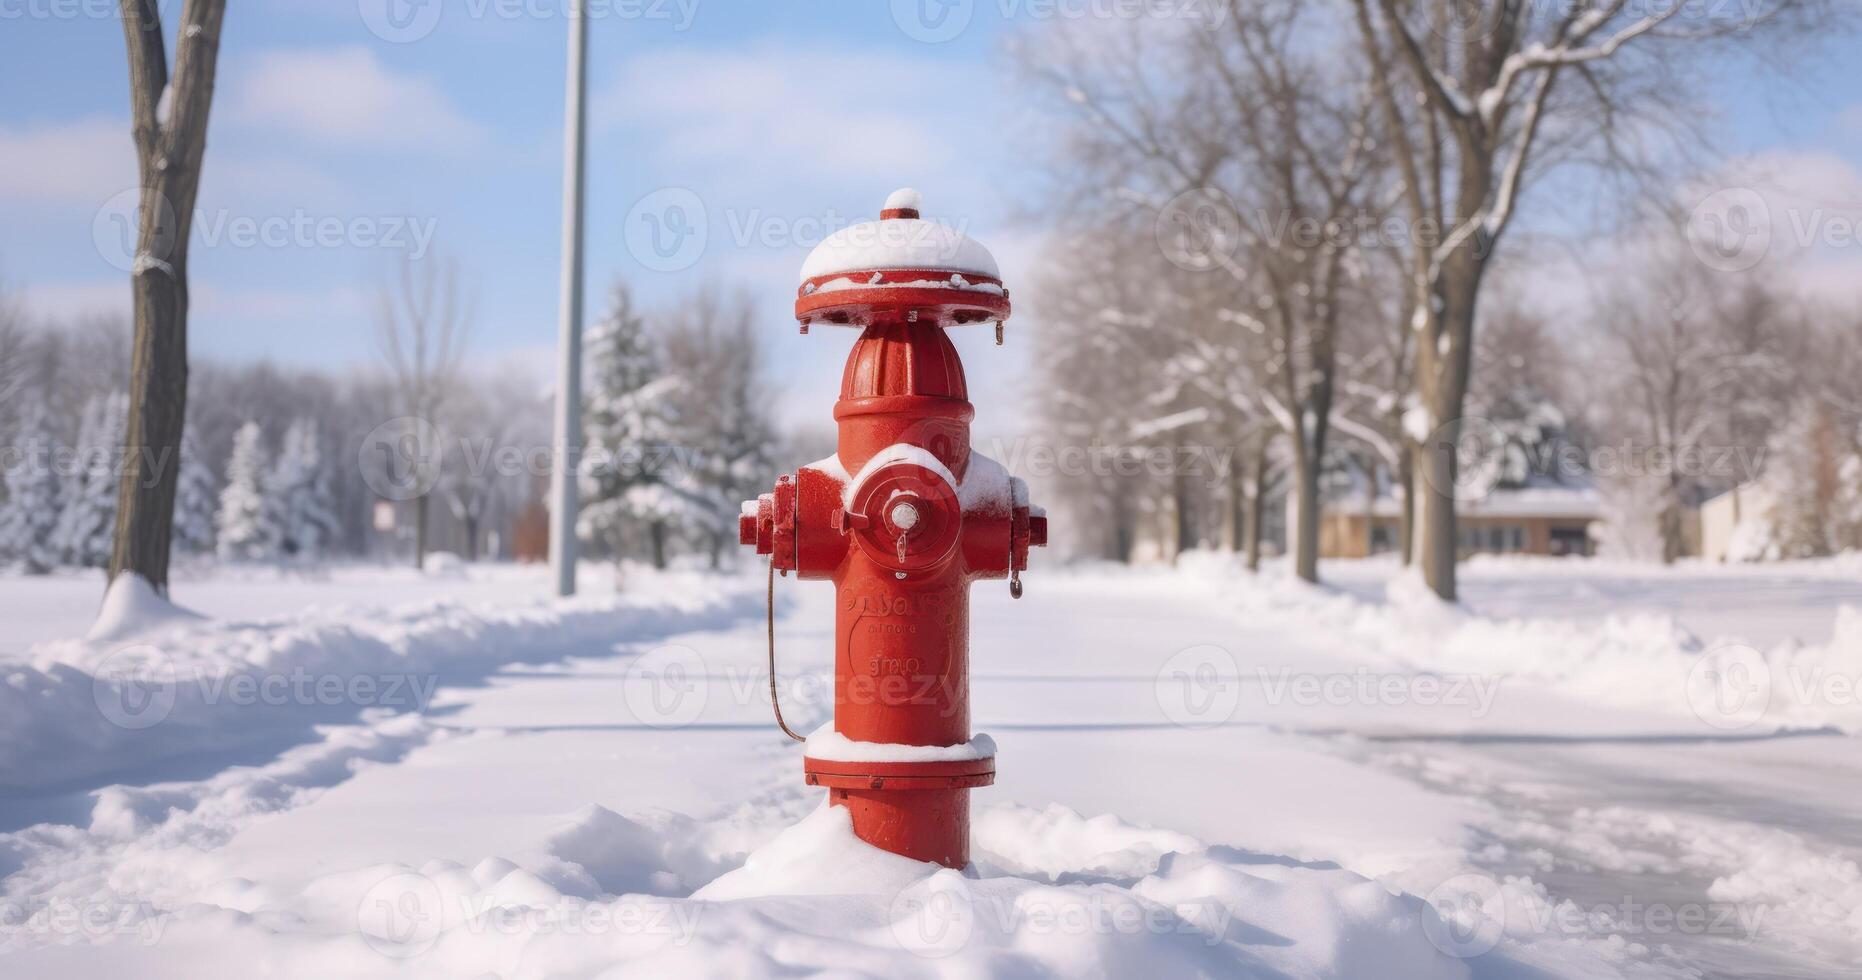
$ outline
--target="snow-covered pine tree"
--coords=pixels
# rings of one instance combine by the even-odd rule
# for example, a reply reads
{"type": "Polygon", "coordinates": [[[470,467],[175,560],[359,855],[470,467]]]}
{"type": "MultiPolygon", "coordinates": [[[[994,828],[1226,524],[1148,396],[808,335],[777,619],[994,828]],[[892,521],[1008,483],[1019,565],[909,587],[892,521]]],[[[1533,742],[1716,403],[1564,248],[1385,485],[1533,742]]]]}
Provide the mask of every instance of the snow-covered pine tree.
{"type": "Polygon", "coordinates": [[[212,549],[218,492],[213,474],[191,434],[185,434],[183,439],[174,518],[173,545],[187,553],[204,554],[212,549]]]}
{"type": "Polygon", "coordinates": [[[276,463],[264,481],[266,504],[275,515],[276,540],[279,552],[286,556],[307,560],[317,560],[338,530],[332,507],[328,476],[323,467],[319,435],[315,419],[300,416],[286,430],[276,463]]]}
{"type": "Polygon", "coordinates": [[[268,462],[262,431],[257,422],[248,421],[237,431],[220,498],[216,548],[220,558],[228,560],[260,560],[272,557],[276,552],[276,527],[272,524],[274,512],[266,503],[264,485],[268,462]]]}
{"type": "Polygon", "coordinates": [[[54,541],[60,513],[60,482],[54,465],[55,445],[44,411],[35,406],[27,408],[15,430],[14,443],[20,450],[5,473],[5,502],[0,505],[0,561],[18,562],[28,574],[43,574],[55,567],[61,557],[54,541]]]}
{"type": "Polygon", "coordinates": [[[627,288],[619,284],[612,290],[610,310],[588,337],[589,369],[584,427],[587,451],[579,468],[583,504],[577,523],[578,535],[606,543],[618,559],[630,540],[647,542],[656,565],[664,565],[668,535],[685,516],[702,512],[702,505],[689,489],[675,453],[678,428],[672,398],[682,381],[665,373],[627,288]]]}
{"type": "Polygon", "coordinates": [[[90,398],[83,412],[73,464],[66,481],[63,503],[54,539],[64,562],[85,567],[102,567],[108,564],[111,554],[128,404],[127,396],[120,392],[90,398]]]}

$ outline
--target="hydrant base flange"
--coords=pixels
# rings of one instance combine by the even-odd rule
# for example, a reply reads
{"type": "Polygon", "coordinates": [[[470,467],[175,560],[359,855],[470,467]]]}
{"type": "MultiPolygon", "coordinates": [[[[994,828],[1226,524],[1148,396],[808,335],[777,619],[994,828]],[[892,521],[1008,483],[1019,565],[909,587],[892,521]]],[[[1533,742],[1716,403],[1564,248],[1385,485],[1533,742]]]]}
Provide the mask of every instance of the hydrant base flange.
{"type": "Polygon", "coordinates": [[[993,758],[974,760],[923,762],[852,762],[804,758],[804,768],[807,784],[827,787],[879,789],[889,787],[900,789],[971,788],[993,785],[996,773],[993,758]]]}

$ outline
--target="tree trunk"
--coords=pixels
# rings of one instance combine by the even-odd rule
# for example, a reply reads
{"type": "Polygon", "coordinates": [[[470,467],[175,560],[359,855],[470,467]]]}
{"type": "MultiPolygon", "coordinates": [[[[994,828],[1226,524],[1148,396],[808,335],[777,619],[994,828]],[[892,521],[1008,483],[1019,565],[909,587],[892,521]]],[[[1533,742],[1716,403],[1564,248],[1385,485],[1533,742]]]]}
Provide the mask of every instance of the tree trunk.
{"type": "Polygon", "coordinates": [[[1155,521],[1154,530],[1159,546],[1160,557],[1172,565],[1176,563],[1177,551],[1174,493],[1167,493],[1162,495],[1160,504],[1154,508],[1153,515],[1155,521]]]}
{"type": "Polygon", "coordinates": [[[466,539],[466,557],[468,561],[476,562],[479,558],[480,551],[479,546],[479,518],[472,516],[464,519],[464,524],[466,539]]]}
{"type": "Polygon", "coordinates": [[[1455,252],[1444,271],[1438,292],[1440,311],[1435,338],[1417,345],[1417,393],[1435,428],[1422,452],[1418,535],[1422,536],[1419,552],[1425,582],[1438,597],[1449,602],[1457,601],[1458,522],[1455,506],[1458,462],[1456,458],[1469,373],[1476,302],[1485,264],[1476,247],[1470,244],[1455,252]]]}
{"type": "Polygon", "coordinates": [[[1244,485],[1244,462],[1239,451],[1230,455],[1227,466],[1226,479],[1226,506],[1223,513],[1221,537],[1222,549],[1231,552],[1240,552],[1244,546],[1243,526],[1246,522],[1247,494],[1244,485]]]}
{"type": "MultiPolygon", "coordinates": [[[[1662,541],[1662,564],[1673,565],[1684,552],[1683,511],[1681,499],[1681,482],[1678,473],[1671,468],[1664,494],[1660,522],[1662,541]]],[[[1676,458],[1671,452],[1669,458],[1676,458]]]]}
{"type": "Polygon", "coordinates": [[[1137,543],[1136,522],[1129,506],[1122,500],[1115,505],[1109,539],[1113,559],[1124,564],[1131,564],[1137,543]]]}
{"type": "Polygon", "coordinates": [[[414,563],[417,570],[423,570],[429,546],[428,527],[429,506],[430,502],[428,495],[424,493],[415,498],[415,550],[414,563]]]}
{"type": "Polygon", "coordinates": [[[1319,581],[1317,569],[1320,518],[1319,487],[1319,459],[1309,448],[1296,443],[1294,465],[1297,508],[1295,526],[1292,530],[1294,546],[1294,573],[1304,581],[1315,583],[1319,581]]]}
{"type": "Polygon", "coordinates": [[[656,521],[651,523],[649,530],[653,564],[656,569],[663,570],[667,567],[666,542],[667,534],[667,527],[664,521],[656,521]]]}
{"type": "Polygon", "coordinates": [[[183,12],[189,27],[180,33],[172,80],[156,0],[120,0],[127,49],[134,135],[141,181],[136,252],[131,269],[134,325],[129,399],[109,579],[126,572],[142,576],[162,595],[167,593],[170,545],[188,386],[187,321],[188,310],[187,257],[216,73],[225,0],[190,0],[183,12]]]}
{"type": "Polygon", "coordinates": [[[1398,547],[1401,565],[1406,567],[1412,564],[1415,545],[1414,533],[1415,511],[1415,475],[1414,446],[1406,437],[1402,443],[1399,453],[1397,488],[1400,492],[1399,508],[1398,547]]]}
{"type": "Polygon", "coordinates": [[[1365,526],[1365,555],[1369,558],[1374,552],[1376,520],[1376,503],[1379,496],[1378,473],[1379,468],[1374,458],[1366,460],[1363,470],[1366,479],[1365,496],[1363,501],[1365,526]]]}
{"type": "Polygon", "coordinates": [[[1185,551],[1199,546],[1201,542],[1194,526],[1194,513],[1190,503],[1188,480],[1180,465],[1173,478],[1172,495],[1175,547],[1175,555],[1179,556],[1185,551]]]}
{"type": "MultiPolygon", "coordinates": [[[[161,595],[167,592],[170,547],[179,468],[179,450],[184,430],[188,380],[186,322],[188,305],[185,266],[170,264],[170,268],[143,267],[131,279],[135,320],[128,415],[119,482],[110,579],[127,571],[144,577],[161,595]]],[[[145,218],[143,238],[161,234],[145,218]]]]}
{"type": "Polygon", "coordinates": [[[1252,471],[1248,488],[1248,499],[1243,532],[1245,544],[1247,569],[1251,572],[1259,572],[1261,555],[1263,522],[1265,506],[1265,480],[1267,461],[1266,443],[1264,439],[1254,450],[1251,462],[1252,471]]]}

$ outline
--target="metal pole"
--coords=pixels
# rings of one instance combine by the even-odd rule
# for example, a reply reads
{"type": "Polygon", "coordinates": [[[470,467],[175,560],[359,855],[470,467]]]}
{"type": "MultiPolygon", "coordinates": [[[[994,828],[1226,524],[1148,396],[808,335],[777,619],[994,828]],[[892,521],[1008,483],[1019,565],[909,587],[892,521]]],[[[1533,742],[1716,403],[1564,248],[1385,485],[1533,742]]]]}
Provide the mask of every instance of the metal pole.
{"type": "Polygon", "coordinates": [[[571,0],[565,120],[565,157],[558,377],[550,522],[550,552],[558,596],[575,594],[577,543],[575,529],[578,506],[576,465],[581,436],[581,332],[583,317],[583,273],[586,134],[586,0],[571,0]]]}

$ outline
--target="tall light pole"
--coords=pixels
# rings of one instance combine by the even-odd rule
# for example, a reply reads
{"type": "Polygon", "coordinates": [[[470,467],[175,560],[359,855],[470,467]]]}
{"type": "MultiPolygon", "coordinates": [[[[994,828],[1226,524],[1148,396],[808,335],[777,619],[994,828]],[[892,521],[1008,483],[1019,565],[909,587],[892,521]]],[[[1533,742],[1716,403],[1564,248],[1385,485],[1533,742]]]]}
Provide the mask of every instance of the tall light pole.
{"type": "Polygon", "coordinates": [[[583,314],[584,198],[585,194],[587,51],[586,0],[570,0],[565,136],[559,346],[559,356],[550,521],[550,552],[558,596],[573,596],[576,586],[576,521],[578,506],[576,474],[581,433],[581,337],[583,314]]]}

